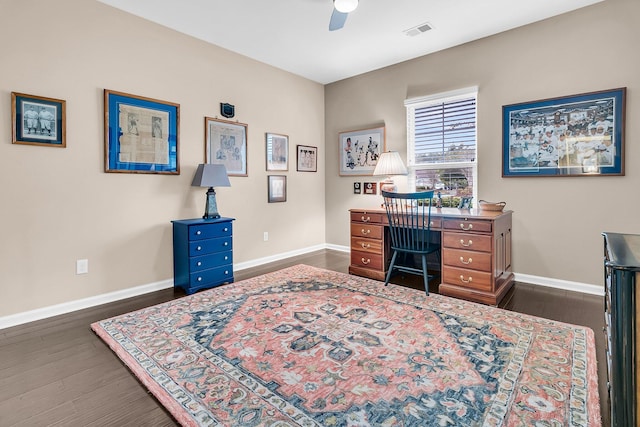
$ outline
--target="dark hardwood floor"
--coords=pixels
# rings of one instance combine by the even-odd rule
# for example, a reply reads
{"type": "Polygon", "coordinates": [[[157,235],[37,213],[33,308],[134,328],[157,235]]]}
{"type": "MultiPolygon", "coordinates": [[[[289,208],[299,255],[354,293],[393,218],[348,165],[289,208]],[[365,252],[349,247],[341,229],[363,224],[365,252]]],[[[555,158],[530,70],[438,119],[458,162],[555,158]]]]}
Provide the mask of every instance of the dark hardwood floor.
{"type": "MultiPolygon", "coordinates": [[[[11,328],[0,330],[0,426],[88,426],[175,426],[175,422],[100,339],[90,329],[89,325],[93,322],[180,297],[185,294],[169,289],[11,328]]],[[[525,284],[517,283],[499,306],[505,309],[589,327],[595,331],[598,362],[601,408],[604,426],[608,426],[606,391],[606,368],[604,363],[603,298],[525,284]]],[[[348,270],[349,254],[330,250],[316,252],[236,272],[236,281],[301,263],[343,272],[348,270]]],[[[419,288],[420,280],[397,277],[392,282],[419,288]]],[[[431,291],[436,292],[438,287],[432,286],[431,291]]]]}

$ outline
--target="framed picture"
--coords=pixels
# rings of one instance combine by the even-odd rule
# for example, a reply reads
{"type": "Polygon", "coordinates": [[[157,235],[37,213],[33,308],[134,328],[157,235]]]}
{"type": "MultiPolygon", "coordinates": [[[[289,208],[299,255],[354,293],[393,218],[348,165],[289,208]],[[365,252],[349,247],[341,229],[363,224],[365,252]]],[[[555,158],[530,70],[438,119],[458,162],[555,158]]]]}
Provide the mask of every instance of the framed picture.
{"type": "Polygon", "coordinates": [[[266,171],[288,171],[288,150],[289,140],[287,135],[282,135],[271,133],[266,133],[266,171]]]}
{"type": "Polygon", "coordinates": [[[317,147],[312,146],[296,145],[297,157],[297,171],[310,172],[317,172],[317,147]]]}
{"type": "Polygon", "coordinates": [[[372,175],[380,155],[385,149],[385,127],[383,127],[345,132],[339,134],[339,153],[340,165],[339,174],[343,176],[348,175],[372,175]]]}
{"type": "Polygon", "coordinates": [[[365,182],[363,183],[364,189],[364,194],[375,195],[377,194],[377,185],[379,185],[375,182],[365,182]]]}
{"type": "Polygon", "coordinates": [[[179,104],[113,91],[104,89],[105,172],[169,174],[179,174],[179,104]]]}
{"type": "Polygon", "coordinates": [[[268,178],[268,203],[286,202],[286,196],[287,192],[286,185],[286,176],[282,175],[269,175],[268,178]]]}
{"type": "Polygon", "coordinates": [[[247,124],[205,117],[205,162],[215,164],[223,164],[226,168],[228,176],[248,176],[247,163],[247,124]]]}
{"type": "Polygon", "coordinates": [[[624,175],[624,130],[626,87],[610,90],[588,93],[519,104],[503,106],[503,177],[525,177],[624,175]]]}
{"type": "Polygon", "coordinates": [[[362,186],[360,182],[354,182],[353,185],[353,190],[354,194],[361,194],[362,192],[362,186]]]}
{"type": "Polygon", "coordinates": [[[11,92],[12,106],[11,110],[12,118],[12,144],[36,145],[54,147],[66,147],[66,102],[62,100],[11,92]]]}
{"type": "Polygon", "coordinates": [[[461,196],[460,201],[458,208],[461,209],[467,210],[471,209],[472,197],[462,197],[461,196]]]}

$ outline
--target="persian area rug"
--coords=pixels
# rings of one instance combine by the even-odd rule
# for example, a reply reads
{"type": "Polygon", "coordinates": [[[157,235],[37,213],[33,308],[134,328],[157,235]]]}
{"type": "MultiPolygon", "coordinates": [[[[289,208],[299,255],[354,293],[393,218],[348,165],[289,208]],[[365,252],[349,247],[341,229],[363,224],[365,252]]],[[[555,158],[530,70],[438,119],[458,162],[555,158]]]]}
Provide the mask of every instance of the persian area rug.
{"type": "Polygon", "coordinates": [[[498,426],[600,426],[600,417],[594,335],[590,329],[543,319],[393,285],[303,265],[298,266],[213,289],[92,324],[93,329],[183,426],[498,426]]]}

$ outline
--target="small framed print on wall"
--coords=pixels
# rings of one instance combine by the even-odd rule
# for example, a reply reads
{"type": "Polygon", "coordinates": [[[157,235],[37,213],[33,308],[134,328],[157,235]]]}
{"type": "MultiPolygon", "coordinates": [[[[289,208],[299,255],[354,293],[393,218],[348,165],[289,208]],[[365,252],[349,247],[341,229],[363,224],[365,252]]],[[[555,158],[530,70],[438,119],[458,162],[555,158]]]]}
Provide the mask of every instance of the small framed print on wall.
{"type": "Polygon", "coordinates": [[[310,172],[317,172],[317,147],[312,146],[296,145],[297,157],[297,171],[310,172]]]}
{"type": "Polygon", "coordinates": [[[269,175],[268,178],[268,203],[286,202],[286,195],[287,191],[286,186],[286,176],[282,175],[269,175]]]}
{"type": "Polygon", "coordinates": [[[248,176],[247,167],[247,131],[248,125],[236,122],[205,117],[205,162],[215,164],[223,164],[225,167],[229,176],[248,176]]]}
{"type": "Polygon", "coordinates": [[[385,126],[374,128],[339,133],[339,159],[340,163],[339,172],[340,176],[353,175],[372,175],[380,155],[385,149],[385,126]]]}
{"type": "Polygon", "coordinates": [[[288,136],[271,133],[266,133],[266,171],[288,171],[288,136]]]}
{"type": "Polygon", "coordinates": [[[13,92],[11,93],[12,105],[11,111],[12,117],[12,144],[35,145],[66,148],[66,102],[62,100],[13,92]]]}
{"type": "Polygon", "coordinates": [[[377,183],[375,182],[366,182],[363,184],[364,188],[364,194],[375,195],[377,194],[377,183]]]}

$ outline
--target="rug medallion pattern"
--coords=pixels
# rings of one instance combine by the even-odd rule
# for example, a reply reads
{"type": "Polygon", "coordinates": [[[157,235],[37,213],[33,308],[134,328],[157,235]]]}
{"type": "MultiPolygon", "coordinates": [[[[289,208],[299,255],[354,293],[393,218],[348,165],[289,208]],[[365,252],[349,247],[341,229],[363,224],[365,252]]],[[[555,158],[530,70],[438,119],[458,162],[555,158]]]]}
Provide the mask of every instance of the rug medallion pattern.
{"type": "Polygon", "coordinates": [[[600,425],[594,338],[591,329],[570,325],[422,292],[362,278],[301,265],[221,287],[93,324],[93,328],[182,425],[224,426],[519,426],[600,425]]]}

